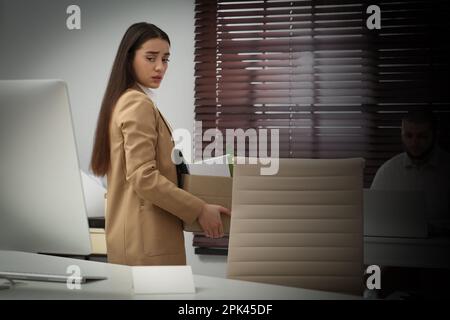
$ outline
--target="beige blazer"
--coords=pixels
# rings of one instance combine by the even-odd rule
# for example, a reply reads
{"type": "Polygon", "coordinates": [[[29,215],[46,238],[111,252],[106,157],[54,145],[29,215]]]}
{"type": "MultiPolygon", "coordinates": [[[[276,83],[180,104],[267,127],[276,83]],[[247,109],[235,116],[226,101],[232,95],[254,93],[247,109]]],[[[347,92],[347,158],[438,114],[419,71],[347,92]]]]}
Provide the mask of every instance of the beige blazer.
{"type": "Polygon", "coordinates": [[[191,224],[200,214],[204,201],[177,187],[176,167],[171,158],[173,143],[170,130],[164,119],[148,96],[137,86],[125,91],[116,104],[110,124],[110,152],[111,162],[107,177],[108,184],[105,228],[107,246],[108,262],[129,265],[182,265],[186,263],[182,220],[191,224]]]}

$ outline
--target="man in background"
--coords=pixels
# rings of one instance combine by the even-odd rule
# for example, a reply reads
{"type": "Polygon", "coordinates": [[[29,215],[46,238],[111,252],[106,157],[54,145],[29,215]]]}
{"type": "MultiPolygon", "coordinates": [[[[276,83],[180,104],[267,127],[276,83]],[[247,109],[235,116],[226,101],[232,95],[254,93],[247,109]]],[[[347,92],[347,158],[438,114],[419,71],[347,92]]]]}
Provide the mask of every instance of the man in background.
{"type": "Polygon", "coordinates": [[[445,221],[450,219],[450,154],[441,149],[437,143],[437,122],[432,112],[421,112],[409,112],[402,120],[401,136],[405,152],[397,155],[390,159],[379,168],[372,183],[371,189],[386,190],[418,190],[423,191],[427,205],[427,218],[431,233],[438,232],[444,227],[445,221]]]}
{"type": "MultiPolygon", "coordinates": [[[[450,206],[450,154],[442,150],[437,143],[437,121],[432,112],[421,112],[409,112],[402,120],[401,137],[405,151],[395,156],[382,165],[377,172],[372,183],[371,189],[386,190],[421,190],[426,200],[426,215],[428,223],[428,232],[430,237],[449,236],[450,206]]],[[[409,298],[441,298],[449,296],[448,286],[449,282],[448,270],[438,269],[423,269],[396,267],[382,266],[382,289],[378,297],[385,298],[393,297],[398,298],[402,296],[401,291],[409,293],[409,298]]]]}

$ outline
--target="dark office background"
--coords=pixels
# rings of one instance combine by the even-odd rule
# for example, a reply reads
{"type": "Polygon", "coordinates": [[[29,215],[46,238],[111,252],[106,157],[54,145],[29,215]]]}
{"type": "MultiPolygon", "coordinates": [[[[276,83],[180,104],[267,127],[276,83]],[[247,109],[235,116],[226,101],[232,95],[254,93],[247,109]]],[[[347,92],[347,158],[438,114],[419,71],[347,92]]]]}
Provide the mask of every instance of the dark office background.
{"type": "MultiPolygon", "coordinates": [[[[404,1],[318,0],[292,1],[272,1],[196,0],[195,91],[195,118],[203,123],[203,131],[216,127],[224,133],[226,128],[278,128],[280,132],[280,158],[331,158],[362,157],[366,159],[365,186],[369,186],[377,169],[388,159],[403,150],[400,135],[401,116],[410,110],[433,110],[440,122],[439,141],[444,149],[450,150],[450,126],[449,45],[450,25],[448,1],[431,0],[404,1]],[[378,5],[381,10],[381,30],[368,30],[366,20],[372,15],[365,12],[369,5],[378,5]]],[[[209,142],[196,142],[197,157],[209,142]]],[[[246,149],[255,148],[246,142],[246,149]]],[[[197,139],[202,132],[196,132],[197,139]]]]}

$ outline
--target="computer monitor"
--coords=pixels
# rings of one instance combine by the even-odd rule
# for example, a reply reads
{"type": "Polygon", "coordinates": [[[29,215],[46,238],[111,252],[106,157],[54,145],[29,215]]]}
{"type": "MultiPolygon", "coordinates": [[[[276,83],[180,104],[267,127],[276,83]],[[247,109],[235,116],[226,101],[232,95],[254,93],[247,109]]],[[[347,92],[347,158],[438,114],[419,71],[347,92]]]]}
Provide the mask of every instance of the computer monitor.
{"type": "Polygon", "coordinates": [[[87,255],[91,253],[90,235],[77,154],[77,150],[73,128],[67,88],[65,82],[57,80],[0,80],[0,249],[42,253],[81,255],[87,255]]]}
{"type": "Polygon", "coordinates": [[[363,197],[364,209],[364,236],[390,237],[409,238],[426,238],[428,234],[426,215],[426,201],[424,193],[418,190],[384,190],[364,189],[363,197]]]}

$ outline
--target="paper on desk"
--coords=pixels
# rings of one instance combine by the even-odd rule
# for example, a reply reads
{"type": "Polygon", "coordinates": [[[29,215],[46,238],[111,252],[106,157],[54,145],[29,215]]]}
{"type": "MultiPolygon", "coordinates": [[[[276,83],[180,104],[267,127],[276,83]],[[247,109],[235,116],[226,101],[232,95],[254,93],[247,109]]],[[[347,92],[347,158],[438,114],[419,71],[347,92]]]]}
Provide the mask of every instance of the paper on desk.
{"type": "Polygon", "coordinates": [[[190,266],[132,266],[132,270],[134,293],[137,294],[162,294],[195,293],[195,287],[193,279],[192,270],[190,266]]]}
{"type": "Polygon", "coordinates": [[[229,168],[227,155],[219,157],[211,158],[200,161],[188,165],[190,175],[213,176],[219,176],[230,177],[230,172],[229,168]]]}

